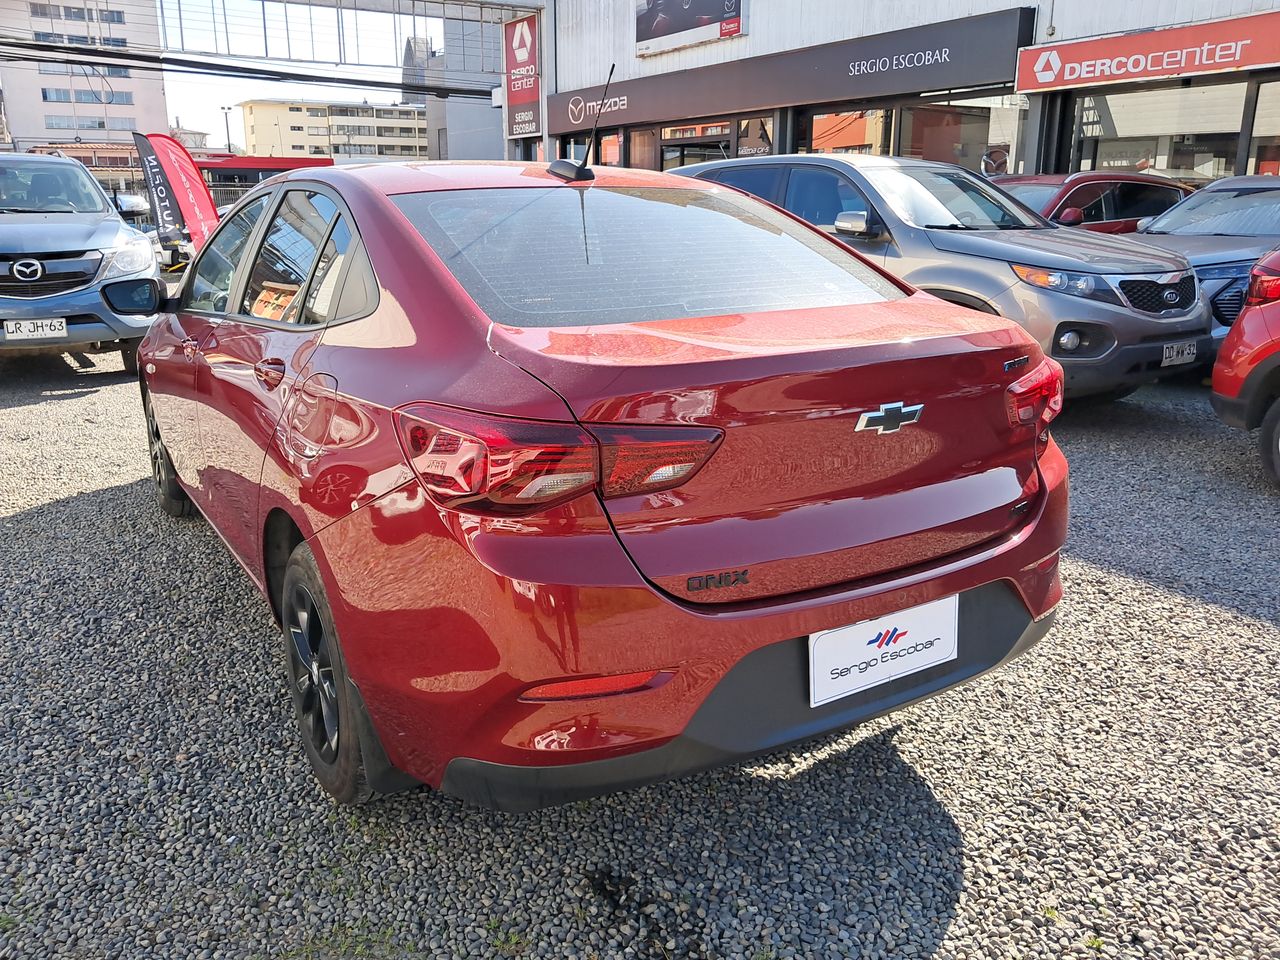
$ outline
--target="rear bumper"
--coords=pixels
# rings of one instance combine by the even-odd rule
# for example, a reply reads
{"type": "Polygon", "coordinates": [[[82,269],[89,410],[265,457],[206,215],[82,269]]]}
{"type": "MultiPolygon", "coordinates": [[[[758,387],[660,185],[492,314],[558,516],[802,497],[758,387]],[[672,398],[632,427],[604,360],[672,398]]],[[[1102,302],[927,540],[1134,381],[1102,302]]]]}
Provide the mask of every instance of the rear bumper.
{"type": "Polygon", "coordinates": [[[1197,368],[1212,362],[1218,343],[1210,334],[1203,335],[1173,336],[1161,341],[1116,347],[1099,359],[1074,359],[1055,354],[1064,369],[1067,396],[1081,396],[1153,382],[1162,377],[1197,368]],[[1170,342],[1181,342],[1194,339],[1197,346],[1196,360],[1191,363],[1172,366],[1161,366],[1164,345],[1170,342]]]}
{"type": "Polygon", "coordinates": [[[1034,621],[1014,591],[1005,583],[992,583],[960,594],[958,659],[815,708],[809,707],[808,638],[795,638],[758,649],[741,659],[713,688],[682,733],[660,746],[629,755],[560,766],[521,766],[460,757],[448,762],[441,786],[443,792],[482,806],[510,812],[523,812],[679,777],[712,767],[752,757],[854,726],[962,684],[1020,655],[1045,636],[1053,622],[1056,610],[1034,621]]]}
{"type": "Polygon", "coordinates": [[[1239,397],[1231,397],[1215,392],[1210,395],[1211,404],[1215,413],[1222,422],[1237,429],[1249,429],[1249,405],[1247,399],[1239,397]]]}

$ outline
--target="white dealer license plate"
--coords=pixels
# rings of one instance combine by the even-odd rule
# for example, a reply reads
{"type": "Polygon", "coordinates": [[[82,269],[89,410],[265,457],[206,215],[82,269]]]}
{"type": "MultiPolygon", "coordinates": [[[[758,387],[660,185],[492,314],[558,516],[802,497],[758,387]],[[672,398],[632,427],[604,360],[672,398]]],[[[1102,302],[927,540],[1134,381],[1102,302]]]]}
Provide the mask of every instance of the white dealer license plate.
{"type": "Polygon", "coordinates": [[[811,635],[809,639],[811,707],[815,707],[957,658],[958,643],[958,596],[950,596],[884,617],[811,635]]]}
{"type": "Polygon", "coordinates": [[[61,339],[67,336],[66,320],[62,318],[51,318],[53,319],[4,320],[3,325],[6,340],[52,339],[61,339]]]}
{"type": "Polygon", "coordinates": [[[1190,363],[1196,360],[1197,354],[1197,345],[1196,340],[1166,344],[1163,348],[1163,354],[1161,366],[1169,366],[1190,363]]]}

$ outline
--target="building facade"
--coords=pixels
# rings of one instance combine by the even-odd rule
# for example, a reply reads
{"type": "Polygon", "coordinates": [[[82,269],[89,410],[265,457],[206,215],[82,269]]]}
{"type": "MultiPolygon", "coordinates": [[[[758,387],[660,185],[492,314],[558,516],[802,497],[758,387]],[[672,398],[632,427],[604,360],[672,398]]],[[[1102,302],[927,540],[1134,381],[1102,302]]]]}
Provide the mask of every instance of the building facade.
{"type": "Polygon", "coordinates": [[[266,157],[403,158],[427,158],[434,155],[426,110],[423,106],[410,104],[393,105],[295,100],[254,100],[241,102],[247,154],[266,157]]]}
{"type": "MultiPolygon", "coordinates": [[[[544,70],[548,146],[563,156],[582,156],[591,124],[600,117],[598,161],[664,170],[711,158],[797,152],[862,152],[912,156],[958,163],[980,173],[1057,172],[1094,168],[1139,169],[1198,182],[1239,172],[1280,172],[1280,0],[1199,0],[1195,3],[1117,5],[1100,0],[1011,4],[997,0],[929,0],[908,4],[870,4],[833,0],[807,0],[799,17],[793,5],[763,0],[721,0],[673,5],[647,0],[561,0],[544,12],[544,28],[554,36],[544,70]],[[605,100],[603,86],[612,63],[617,69],[605,100]]],[[[515,140],[513,155],[533,158],[542,143],[515,140]]]]}
{"type": "MultiPolygon", "coordinates": [[[[132,132],[166,132],[169,126],[163,80],[158,73],[140,71],[127,66],[87,65],[25,61],[0,61],[0,83],[12,147],[21,151],[38,144],[83,142],[132,144],[132,132]]],[[[117,0],[74,0],[70,3],[38,3],[27,0],[0,0],[0,22],[9,34],[36,42],[60,45],[73,52],[78,46],[108,51],[138,48],[154,51],[160,47],[159,24],[155,6],[117,0]]]]}

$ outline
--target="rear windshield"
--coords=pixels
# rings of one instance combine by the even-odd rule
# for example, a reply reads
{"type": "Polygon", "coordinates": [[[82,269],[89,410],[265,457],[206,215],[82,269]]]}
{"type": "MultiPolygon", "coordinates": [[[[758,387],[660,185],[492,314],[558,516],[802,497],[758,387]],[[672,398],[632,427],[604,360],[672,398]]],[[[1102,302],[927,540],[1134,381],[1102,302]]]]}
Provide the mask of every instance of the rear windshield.
{"type": "Polygon", "coordinates": [[[532,327],[614,324],[776,310],[861,304],[903,297],[901,290],[840,247],[752,199],[727,192],[672,188],[577,188],[555,187],[449,191],[396,195],[393,200],[491,320],[505,325],[532,327]]]}
{"type": "Polygon", "coordinates": [[[1191,195],[1153,220],[1144,232],[1157,234],[1166,233],[1181,235],[1270,236],[1280,235],[1280,185],[1251,184],[1234,188],[1206,189],[1191,195]]]}

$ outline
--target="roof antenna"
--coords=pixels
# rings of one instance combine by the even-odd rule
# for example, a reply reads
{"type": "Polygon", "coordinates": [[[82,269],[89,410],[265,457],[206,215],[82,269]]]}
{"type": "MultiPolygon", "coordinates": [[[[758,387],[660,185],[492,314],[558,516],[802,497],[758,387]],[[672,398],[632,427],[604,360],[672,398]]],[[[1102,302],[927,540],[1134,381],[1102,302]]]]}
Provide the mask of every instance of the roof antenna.
{"type": "MultiPolygon", "coordinates": [[[[609,87],[616,67],[616,62],[611,67],[602,94],[597,112],[582,160],[579,164],[568,158],[561,158],[554,161],[548,166],[548,172],[569,182],[590,181],[595,179],[594,173],[587,166],[593,148],[597,143],[596,137],[601,115],[604,111],[609,87]]],[[[597,161],[599,160],[597,147],[597,161]]]]}

